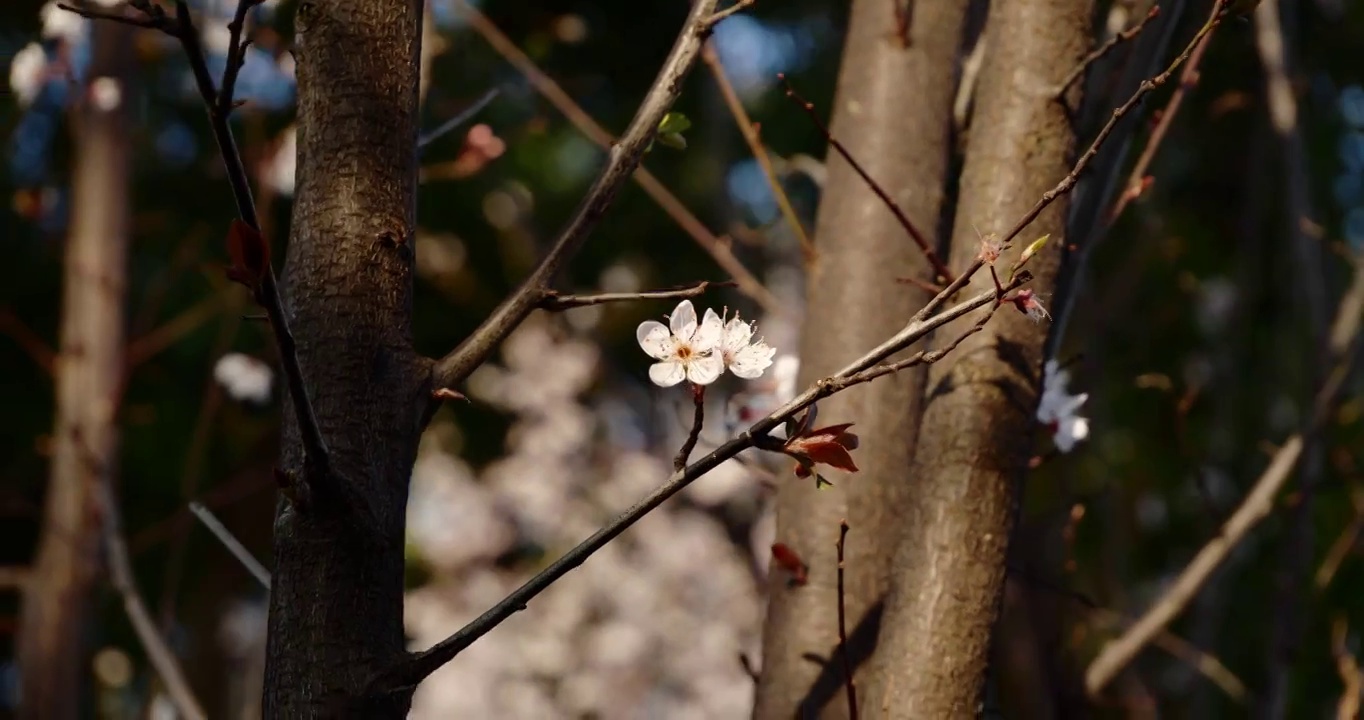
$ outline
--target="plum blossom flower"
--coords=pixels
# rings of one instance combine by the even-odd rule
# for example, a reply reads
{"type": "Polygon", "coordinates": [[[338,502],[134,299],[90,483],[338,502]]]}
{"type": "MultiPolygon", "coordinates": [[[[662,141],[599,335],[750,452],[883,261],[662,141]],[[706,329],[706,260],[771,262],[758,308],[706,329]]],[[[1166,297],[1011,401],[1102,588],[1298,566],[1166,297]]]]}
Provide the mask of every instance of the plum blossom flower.
{"type": "Polygon", "coordinates": [[[1020,290],[1007,300],[1013,303],[1018,310],[1035,322],[1039,322],[1043,319],[1051,319],[1050,315],[1037,297],[1033,290],[1026,288],[1020,290]]]}
{"type": "Polygon", "coordinates": [[[1055,359],[1045,362],[1043,387],[1036,418],[1052,433],[1054,442],[1059,452],[1068,453],[1081,441],[1089,436],[1089,420],[1076,414],[1086,401],[1089,394],[1070,395],[1066,388],[1069,381],[1069,372],[1061,368],[1055,359]]]}
{"type": "Polygon", "coordinates": [[[753,324],[742,321],[736,312],[735,316],[724,325],[722,338],[719,349],[725,367],[738,377],[746,379],[755,379],[761,376],[766,369],[773,364],[772,358],[776,350],[761,339],[753,341],[753,324]]]}
{"type": "Polygon", "coordinates": [[[637,329],[637,339],[642,349],[651,357],[659,361],[649,368],[649,378],[659,387],[671,387],[686,379],[696,385],[706,385],[714,382],[724,371],[724,360],[718,351],[725,333],[723,321],[713,310],[707,309],[703,320],[698,324],[696,312],[690,300],[682,300],[669,317],[669,326],[651,320],[640,324],[637,329]]]}
{"type": "Polygon", "coordinates": [[[269,365],[258,359],[241,353],[228,353],[220,358],[214,368],[214,378],[234,400],[262,404],[269,402],[271,394],[273,373],[269,365]]]}

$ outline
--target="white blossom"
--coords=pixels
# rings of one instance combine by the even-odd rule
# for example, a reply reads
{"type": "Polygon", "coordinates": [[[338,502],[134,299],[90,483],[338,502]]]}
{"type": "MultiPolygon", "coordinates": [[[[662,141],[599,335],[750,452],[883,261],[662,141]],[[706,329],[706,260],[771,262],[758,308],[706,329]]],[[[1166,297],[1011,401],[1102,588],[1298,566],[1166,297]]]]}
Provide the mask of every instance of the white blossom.
{"type": "Polygon", "coordinates": [[[1064,453],[1071,450],[1089,435],[1089,420],[1076,414],[1087,399],[1089,394],[1070,395],[1066,388],[1069,381],[1069,372],[1061,368],[1055,359],[1046,361],[1044,372],[1043,388],[1037,412],[1037,418],[1052,434],[1057,449],[1064,453]]]}
{"type": "Polygon", "coordinates": [[[122,90],[120,82],[115,78],[104,76],[95,79],[90,83],[89,92],[90,101],[95,108],[103,112],[110,112],[118,108],[122,100],[122,90]]]}
{"type": "Polygon", "coordinates": [[[767,368],[773,364],[772,357],[776,350],[761,339],[753,341],[753,324],[742,321],[736,312],[736,316],[723,326],[723,335],[720,345],[721,356],[725,367],[738,377],[746,379],[754,379],[760,377],[767,368]]]}
{"type": "Polygon", "coordinates": [[[81,39],[86,29],[87,20],[74,12],[63,9],[59,6],[56,0],[50,0],[40,9],[41,33],[43,38],[58,38],[66,42],[73,43],[81,39]]]}
{"type": "Polygon", "coordinates": [[[263,404],[269,401],[272,388],[273,372],[269,365],[256,358],[240,353],[229,353],[220,358],[214,369],[214,378],[234,400],[263,404]]]}
{"type": "Polygon", "coordinates": [[[655,321],[646,321],[637,328],[637,339],[642,349],[651,357],[659,361],[649,368],[650,380],[662,387],[670,387],[686,380],[698,385],[706,385],[715,381],[724,371],[724,360],[717,352],[724,335],[724,327],[721,318],[713,310],[707,309],[703,321],[698,325],[695,309],[689,300],[682,300],[669,317],[669,327],[655,321]]]}
{"type": "Polygon", "coordinates": [[[9,84],[19,105],[25,107],[32,103],[41,89],[48,62],[46,53],[40,43],[31,42],[14,55],[10,67],[9,84]]]}

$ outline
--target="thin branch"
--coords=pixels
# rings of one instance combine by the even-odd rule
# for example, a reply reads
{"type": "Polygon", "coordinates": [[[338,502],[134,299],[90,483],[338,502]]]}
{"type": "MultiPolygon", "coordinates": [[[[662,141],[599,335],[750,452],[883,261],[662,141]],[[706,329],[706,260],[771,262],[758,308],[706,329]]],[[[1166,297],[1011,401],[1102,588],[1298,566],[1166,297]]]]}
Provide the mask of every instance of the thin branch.
{"type": "MultiPolygon", "coordinates": [[[[1219,658],[1203,650],[1193,643],[1167,630],[1162,630],[1153,639],[1152,644],[1164,650],[1205,677],[1219,688],[1232,700],[1244,704],[1246,700],[1247,691],[1244,684],[1219,658]]],[[[1111,625],[1121,625],[1124,617],[1118,612],[1100,607],[1089,607],[1090,612],[1098,616],[1101,622],[1111,625]]]]}
{"type": "MultiPolygon", "coordinates": [[[[230,36],[228,61],[225,67],[221,91],[216,89],[198,33],[185,0],[177,0],[173,19],[163,9],[148,0],[138,0],[130,3],[143,17],[130,22],[139,26],[156,29],[178,40],[186,55],[200,95],[205,105],[241,220],[259,233],[261,229],[247,175],[229,123],[237,72],[244,61],[245,46],[241,39],[245,14],[261,0],[240,0],[229,28],[230,36]]],[[[324,478],[330,471],[327,446],[322,436],[307,392],[294,338],[284,312],[273,264],[267,256],[267,266],[257,299],[267,312],[280,356],[294,411],[301,430],[306,460],[324,478]]],[[[83,16],[127,22],[127,16],[62,6],[83,16]]]]}
{"type": "Polygon", "coordinates": [[[183,311],[163,324],[132,340],[126,345],[126,365],[131,370],[172,346],[187,335],[202,327],[204,323],[211,319],[231,303],[231,297],[224,293],[215,293],[214,295],[183,311]]]}
{"type": "Polygon", "coordinates": [[[843,667],[845,690],[849,711],[849,720],[858,720],[859,716],[853,670],[848,649],[845,603],[845,542],[849,527],[845,518],[840,523],[840,532],[836,545],[837,567],[837,616],[839,641],[838,648],[843,667]]]}
{"type": "Polygon", "coordinates": [[[913,16],[916,0],[893,0],[892,6],[895,24],[895,34],[902,48],[908,48],[911,43],[911,36],[913,16]]]}
{"type": "MultiPolygon", "coordinates": [[[[985,323],[1001,305],[996,291],[991,289],[930,317],[915,317],[900,331],[835,374],[817,382],[792,400],[755,423],[746,431],[674,474],[654,491],[552,563],[482,615],[446,639],[426,650],[411,655],[371,680],[366,693],[371,696],[385,696],[410,690],[473,643],[526,606],[534,598],[653,510],[701,476],[767,438],[770,432],[815,402],[852,387],[910,366],[935,362],[985,323]],[[945,349],[921,351],[909,358],[890,364],[882,364],[886,359],[912,345],[937,329],[988,305],[990,309],[974,326],[945,349]]],[[[1024,270],[1005,287],[1006,291],[1016,289],[1033,278],[1024,270]]]]}
{"type": "Polygon", "coordinates": [[[539,308],[547,311],[558,312],[574,308],[608,303],[665,299],[688,299],[698,297],[715,287],[732,287],[736,284],[731,281],[704,281],[691,285],[674,289],[626,293],[605,293],[586,295],[577,295],[563,294],[553,290],[545,291],[539,303],[539,308]]]}
{"type": "Polygon", "coordinates": [[[610,148],[607,162],[570,222],[560,233],[547,255],[515,291],[463,342],[434,366],[435,388],[451,388],[462,382],[536,307],[563,265],[598,225],[624,184],[634,172],[657,133],[658,124],[680,96],[684,79],[698,59],[717,0],[699,0],[693,7],[672,50],[622,138],[610,148]]]}
{"type": "MultiPolygon", "coordinates": [[[[782,313],[781,304],[732,253],[728,239],[716,237],[693,213],[646,168],[639,166],[634,170],[633,179],[655,203],[714,260],[719,267],[737,282],[740,292],[752,299],[769,312],[782,313]]],[[[456,4],[469,24],[493,49],[526,78],[529,83],[582,133],[601,148],[609,150],[613,147],[614,138],[578,105],[556,82],[538,68],[534,61],[522,51],[483,14],[463,0],[458,0],[456,4]]]]}
{"type": "Polygon", "coordinates": [[[705,385],[692,385],[692,392],[694,407],[694,415],[693,422],[687,437],[674,459],[674,471],[682,471],[687,465],[690,456],[696,445],[703,427],[704,418],[705,385]]]}
{"type": "Polygon", "coordinates": [[[1124,667],[1183,611],[1219,565],[1256,525],[1273,511],[1275,497],[1291,476],[1303,452],[1305,436],[1312,434],[1324,423],[1351,368],[1357,350],[1356,341],[1364,308],[1364,259],[1356,258],[1353,283],[1340,303],[1330,336],[1328,356],[1334,359],[1333,368],[1318,392],[1312,414],[1301,430],[1292,436],[1278,449],[1246,498],[1223,526],[1218,534],[1204,546],[1161,597],[1122,635],[1105,646],[1086,671],[1086,687],[1091,696],[1097,696],[1124,667]]]}
{"type": "Polygon", "coordinates": [[[114,499],[109,476],[110,469],[87,449],[85,453],[95,476],[94,490],[102,518],[101,524],[107,555],[111,582],[123,599],[125,610],[132,626],[169,696],[181,715],[192,720],[204,720],[206,715],[192,691],[174,654],[158,631],[144,600],[139,592],[131,567],[126,543],[122,533],[120,516],[114,499]]]}
{"type": "Polygon", "coordinates": [[[262,586],[265,590],[269,591],[271,587],[271,574],[219,520],[207,507],[198,502],[191,502],[188,507],[190,511],[223,545],[262,586]]]}
{"type": "Polygon", "coordinates": [[[1358,661],[1350,651],[1347,644],[1348,628],[1347,621],[1344,615],[1340,615],[1333,621],[1331,633],[1331,648],[1344,688],[1337,705],[1337,720],[1353,720],[1360,716],[1361,696],[1364,692],[1364,675],[1361,671],[1358,661]]]}
{"type": "Polygon", "coordinates": [[[931,265],[938,282],[950,283],[954,277],[937,253],[929,239],[918,229],[899,206],[851,155],[844,145],[833,136],[829,128],[820,118],[813,105],[798,94],[784,74],[778,74],[778,78],[786,85],[786,96],[793,100],[810,118],[824,138],[861,178],[894,215],[899,223],[912,238],[931,265]]]}
{"type": "Polygon", "coordinates": [[[51,347],[40,337],[35,333],[16,315],[8,307],[0,308],[0,333],[6,334],[13,338],[16,342],[40,369],[50,376],[54,373],[55,354],[51,347]]]}
{"type": "MultiPolygon", "coordinates": [[[[1170,77],[1187,61],[1194,50],[1222,21],[1225,16],[1223,10],[1227,0],[1217,0],[1208,19],[1181,53],[1159,74],[1141,83],[1129,99],[1113,111],[1112,115],[1096,136],[1088,148],[1077,160],[1071,171],[1055,186],[1044,194],[1033,207],[1018,220],[1012,228],[1001,236],[1000,243],[1006,249],[1052,203],[1071,192],[1100,149],[1113,133],[1119,122],[1152,92],[1167,83],[1170,77]]],[[[931,314],[966,285],[985,263],[978,257],[968,269],[948,285],[945,292],[934,297],[919,313],[924,316],[931,314]]]]}
{"type": "Polygon", "coordinates": [[[1364,490],[1355,487],[1351,494],[1354,514],[1350,522],[1332,544],[1325,556],[1315,576],[1315,586],[1318,591],[1322,591],[1329,587],[1336,573],[1348,555],[1352,553],[1364,528],[1364,490]]]}
{"type": "Polygon", "coordinates": [[[484,93],[471,105],[433,130],[421,136],[417,144],[419,154],[428,146],[448,133],[466,123],[488,106],[500,93],[500,88],[493,88],[484,93]]]}
{"type": "Polygon", "coordinates": [[[1147,188],[1146,173],[1190,90],[1196,86],[1200,76],[1199,67],[1211,39],[1212,34],[1205,34],[1195,47],[1183,69],[1178,85],[1162,110],[1145,146],[1130,172],[1126,183],[1108,216],[1107,224],[1111,226],[1122,214],[1131,202],[1137,199],[1147,188]]]}
{"type": "Polygon", "coordinates": [[[1102,59],[1121,43],[1129,41],[1141,33],[1148,23],[1157,17],[1160,11],[1159,5],[1153,5],[1147,15],[1134,26],[1116,34],[1105,43],[1088,54],[1058,85],[1054,93],[1055,97],[1059,98],[1096,62],[1102,59]]]}
{"type": "Polygon", "coordinates": [[[727,77],[725,70],[712,44],[708,42],[703,50],[702,59],[706,63],[739,130],[763,172],[779,208],[788,225],[796,236],[807,264],[813,261],[816,252],[812,242],[783,187],[761,138],[758,125],[751,120],[740,97],[727,77]]]}
{"type": "Polygon", "coordinates": [[[707,32],[718,23],[728,17],[752,6],[756,4],[756,0],[738,0],[731,7],[715,12],[711,17],[707,19],[702,29],[707,32]]]}

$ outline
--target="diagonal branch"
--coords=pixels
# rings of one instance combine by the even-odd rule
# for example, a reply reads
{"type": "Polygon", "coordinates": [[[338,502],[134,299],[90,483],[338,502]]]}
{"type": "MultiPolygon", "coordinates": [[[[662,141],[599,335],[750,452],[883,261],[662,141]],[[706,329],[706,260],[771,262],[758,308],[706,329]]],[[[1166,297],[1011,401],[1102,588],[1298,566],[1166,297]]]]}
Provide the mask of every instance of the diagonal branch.
{"type": "MultiPolygon", "coordinates": [[[[727,273],[736,281],[739,291],[770,312],[781,312],[780,303],[745,266],[731,252],[728,239],[717,237],[669,190],[646,168],[638,166],[632,178],[647,195],[727,273]]],[[[543,71],[483,14],[463,0],[456,2],[469,24],[492,48],[525,77],[528,83],[582,133],[601,148],[611,149],[614,138],[578,105],[558,84],[543,71]]]]}
{"type": "Polygon", "coordinates": [[[711,43],[707,43],[703,51],[702,58],[709,68],[724,101],[734,119],[741,134],[763,172],[780,211],[798,240],[806,263],[814,262],[816,251],[812,241],[784,189],[767,150],[761,138],[759,125],[751,120],[738,94],[730,81],[720,60],[711,43]]]}
{"type": "MultiPolygon", "coordinates": [[[[370,681],[366,695],[376,697],[411,691],[416,685],[518,611],[525,609],[527,603],[675,494],[722,463],[765,440],[774,429],[814,403],[842,391],[911,366],[936,362],[959,344],[963,338],[978,331],[1001,305],[1001,296],[993,288],[931,317],[914,317],[903,329],[835,374],[820,381],[740,434],[700,459],[676,471],[664,484],[537,574],[503,600],[450,637],[421,652],[412,654],[370,681]],[[884,365],[889,357],[905,349],[940,327],[989,305],[989,309],[976,324],[944,348],[919,352],[902,360],[884,365]]],[[[1032,280],[1025,270],[1002,288],[1006,293],[1032,280]]]]}
{"type": "Polygon", "coordinates": [[[899,223],[911,237],[930,264],[934,272],[936,282],[951,282],[954,276],[938,254],[929,240],[913,223],[901,208],[852,156],[843,144],[833,136],[827,124],[819,118],[813,104],[799,95],[784,74],[779,74],[778,78],[785,84],[787,97],[793,100],[809,117],[829,144],[862,179],[893,214],[899,223]]]}
{"type": "MultiPolygon", "coordinates": [[[[262,0],[239,0],[233,19],[229,24],[229,49],[220,90],[215,86],[199,36],[186,1],[176,0],[174,16],[149,0],[133,0],[130,4],[141,16],[96,10],[83,6],[59,5],[63,8],[89,18],[116,21],[158,30],[179,41],[187,57],[198,90],[208,114],[211,128],[221,156],[241,220],[259,233],[261,229],[247,174],[229,123],[230,114],[235,107],[233,96],[238,73],[245,61],[245,52],[249,44],[241,39],[245,15],[262,0]]],[[[307,392],[294,338],[285,315],[273,263],[266,257],[267,267],[256,300],[265,308],[275,338],[294,410],[298,420],[308,463],[325,476],[329,469],[328,451],[307,392]]]]}
{"type": "Polygon", "coordinates": [[[1165,593],[1122,635],[1105,646],[1086,671],[1086,687],[1091,696],[1097,695],[1162,631],[1183,611],[1222,562],[1259,522],[1272,513],[1275,497],[1290,478],[1303,454],[1305,437],[1315,433],[1327,419],[1357,354],[1357,340],[1364,311],[1364,258],[1356,258],[1354,280],[1339,305],[1330,336],[1328,354],[1335,366],[1318,392],[1313,410],[1304,427],[1281,446],[1242,503],[1214,537],[1195,556],[1165,593]]]}
{"type": "Polygon", "coordinates": [[[579,295],[563,294],[552,290],[544,291],[538,307],[547,311],[556,312],[575,308],[608,303],[644,300],[673,299],[686,299],[699,297],[713,287],[731,287],[735,284],[730,281],[703,281],[692,285],[666,290],[579,295]]]}
{"type": "Polygon", "coordinates": [[[515,291],[461,344],[436,363],[433,371],[435,388],[450,388],[462,382],[538,305],[559,270],[599,224],[621,188],[635,171],[656,134],[659,123],[681,94],[682,82],[695,64],[711,28],[717,0],[701,0],[693,6],[673,48],[624,135],[610,148],[607,162],[570,222],[560,233],[547,255],[515,291]]]}

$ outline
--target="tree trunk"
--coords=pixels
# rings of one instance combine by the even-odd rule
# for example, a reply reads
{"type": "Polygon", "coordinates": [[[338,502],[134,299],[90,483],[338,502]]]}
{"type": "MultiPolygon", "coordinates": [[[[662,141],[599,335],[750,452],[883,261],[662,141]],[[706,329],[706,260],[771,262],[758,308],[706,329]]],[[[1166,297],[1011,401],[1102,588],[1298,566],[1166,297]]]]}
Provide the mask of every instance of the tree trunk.
{"type": "MultiPolygon", "coordinates": [[[[914,491],[902,523],[872,680],[866,694],[866,711],[873,717],[940,718],[976,715],[1005,573],[1005,557],[1016,507],[1016,491],[1030,456],[1037,384],[1047,326],[1033,323],[1007,305],[987,327],[929,370],[928,397],[911,474],[914,491]]],[[[951,253],[953,267],[966,267],[979,252],[979,232],[1005,232],[1069,171],[1075,140],[1064,105],[1054,98],[1056,85],[1088,51],[1093,0],[996,0],[987,21],[985,59],[962,180],[951,253]]],[[[1054,286],[1064,237],[1064,202],[1046,209],[997,264],[1006,270],[1024,246],[1046,232],[1053,239],[1029,267],[1038,278],[1031,286],[1045,298],[1054,286]]],[[[988,272],[977,273],[967,293],[994,287],[988,272]]],[[[939,331],[939,338],[950,338],[965,327],[962,322],[939,331]]]]}
{"type": "Polygon", "coordinates": [[[281,499],[275,523],[275,571],[271,598],[263,717],[268,718],[404,718],[410,696],[382,707],[366,707],[360,694],[369,679],[404,653],[403,614],[404,518],[408,483],[421,429],[421,398],[429,392],[429,367],[412,349],[413,251],[417,170],[416,154],[422,0],[314,0],[300,4],[297,15],[298,121],[297,196],[283,282],[285,304],[297,342],[298,354],[321,433],[330,450],[330,472],[323,476],[306,467],[297,420],[286,402],[283,471],[305,480],[311,494],[305,503],[281,499]]]}
{"type": "Polygon", "coordinates": [[[118,435],[115,420],[124,374],[124,296],[129,225],[129,145],[126,100],[130,53],[129,28],[102,22],[95,25],[89,78],[111,77],[126,97],[107,110],[85,99],[74,114],[75,165],[72,180],[72,221],[65,251],[64,291],[59,354],[55,363],[56,419],[42,534],[24,599],[17,640],[17,659],[22,674],[20,718],[63,720],[80,716],[89,650],[87,641],[92,592],[100,574],[100,530],[96,483],[107,481],[96,473],[114,472],[118,435]]]}
{"type": "MultiPolygon", "coordinates": [[[[891,546],[882,541],[899,522],[910,488],[906,474],[916,433],[925,374],[916,369],[838,395],[820,404],[821,423],[853,422],[862,442],[856,454],[861,473],[829,476],[836,488],[817,491],[813,482],[789,478],[778,493],[778,539],[794,548],[810,566],[810,583],[789,589],[781,577],[772,578],[755,717],[787,720],[793,716],[846,714],[842,667],[833,654],[838,641],[835,544],[842,516],[851,526],[847,541],[847,614],[853,654],[859,663],[873,650],[889,569],[891,546]],[[822,667],[808,658],[812,654],[832,661],[822,667]]],[[[831,123],[832,132],[932,243],[936,244],[951,144],[951,110],[967,0],[937,0],[916,4],[907,48],[898,35],[893,0],[858,0],[853,3],[831,123]]],[[[817,258],[810,270],[809,297],[802,350],[801,385],[829,375],[900,328],[928,298],[921,289],[896,283],[897,277],[933,278],[926,259],[893,214],[845,161],[831,150],[816,232],[817,258]]]]}

